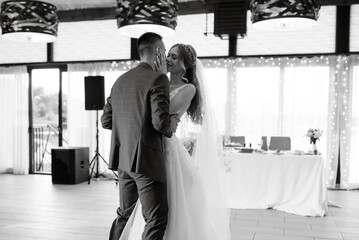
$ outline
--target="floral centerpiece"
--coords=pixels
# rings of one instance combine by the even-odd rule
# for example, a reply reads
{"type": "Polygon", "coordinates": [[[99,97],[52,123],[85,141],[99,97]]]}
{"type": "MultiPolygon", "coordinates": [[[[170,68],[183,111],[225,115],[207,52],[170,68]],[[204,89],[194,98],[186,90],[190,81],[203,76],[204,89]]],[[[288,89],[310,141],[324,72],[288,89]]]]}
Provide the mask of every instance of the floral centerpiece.
{"type": "Polygon", "coordinates": [[[316,156],[317,152],[318,154],[316,146],[316,141],[319,140],[322,135],[322,131],[318,129],[317,129],[312,128],[308,129],[306,136],[309,137],[310,143],[313,144],[313,152],[316,156]]]}

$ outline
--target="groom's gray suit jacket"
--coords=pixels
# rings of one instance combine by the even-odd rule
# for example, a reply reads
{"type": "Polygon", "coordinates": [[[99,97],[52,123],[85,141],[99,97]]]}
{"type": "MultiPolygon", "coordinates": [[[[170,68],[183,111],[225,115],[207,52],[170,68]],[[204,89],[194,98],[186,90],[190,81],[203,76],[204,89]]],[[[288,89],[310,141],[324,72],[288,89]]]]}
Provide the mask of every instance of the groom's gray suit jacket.
{"type": "Polygon", "coordinates": [[[104,112],[101,118],[103,128],[112,129],[109,165],[109,169],[115,170],[120,169],[125,171],[139,173],[158,181],[165,182],[166,176],[162,138],[162,134],[170,138],[172,134],[170,127],[169,104],[169,81],[167,76],[153,70],[149,64],[142,62],[137,66],[119,77],[112,87],[111,94],[104,107],[104,112]]]}

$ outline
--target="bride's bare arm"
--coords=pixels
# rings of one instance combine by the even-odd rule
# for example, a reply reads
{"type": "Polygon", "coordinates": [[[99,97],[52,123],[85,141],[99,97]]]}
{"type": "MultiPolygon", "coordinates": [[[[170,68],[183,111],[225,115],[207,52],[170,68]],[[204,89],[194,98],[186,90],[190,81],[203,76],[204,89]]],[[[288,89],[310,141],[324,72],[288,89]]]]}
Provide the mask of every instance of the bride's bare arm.
{"type": "Polygon", "coordinates": [[[170,114],[178,114],[179,119],[184,113],[185,113],[191,102],[196,92],[196,88],[191,84],[187,84],[186,86],[179,90],[179,92],[171,99],[170,104],[170,114]]]}

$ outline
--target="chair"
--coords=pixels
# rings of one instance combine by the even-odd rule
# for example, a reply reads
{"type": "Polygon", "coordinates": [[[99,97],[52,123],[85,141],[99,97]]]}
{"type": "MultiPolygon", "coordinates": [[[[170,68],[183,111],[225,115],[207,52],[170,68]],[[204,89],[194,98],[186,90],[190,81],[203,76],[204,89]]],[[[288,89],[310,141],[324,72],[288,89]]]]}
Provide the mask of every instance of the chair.
{"type": "Polygon", "coordinates": [[[261,141],[262,139],[262,143],[261,150],[266,151],[268,151],[267,136],[262,136],[261,141]]]}
{"type": "Polygon", "coordinates": [[[243,136],[230,136],[230,142],[233,143],[240,143],[242,146],[245,142],[245,137],[243,136]]]}
{"type": "Polygon", "coordinates": [[[280,136],[271,136],[270,141],[269,150],[278,150],[282,151],[291,150],[291,141],[290,137],[280,136]]]}

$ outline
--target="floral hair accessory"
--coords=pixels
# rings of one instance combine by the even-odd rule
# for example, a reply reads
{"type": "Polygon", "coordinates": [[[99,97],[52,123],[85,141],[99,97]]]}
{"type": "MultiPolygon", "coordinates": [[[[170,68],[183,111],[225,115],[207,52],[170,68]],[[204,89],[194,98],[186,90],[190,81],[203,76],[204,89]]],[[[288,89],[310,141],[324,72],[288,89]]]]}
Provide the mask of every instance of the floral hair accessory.
{"type": "Polygon", "coordinates": [[[192,46],[191,45],[181,44],[180,45],[182,46],[186,53],[187,57],[188,63],[190,66],[194,66],[196,64],[196,60],[197,56],[196,52],[192,46]]]}

